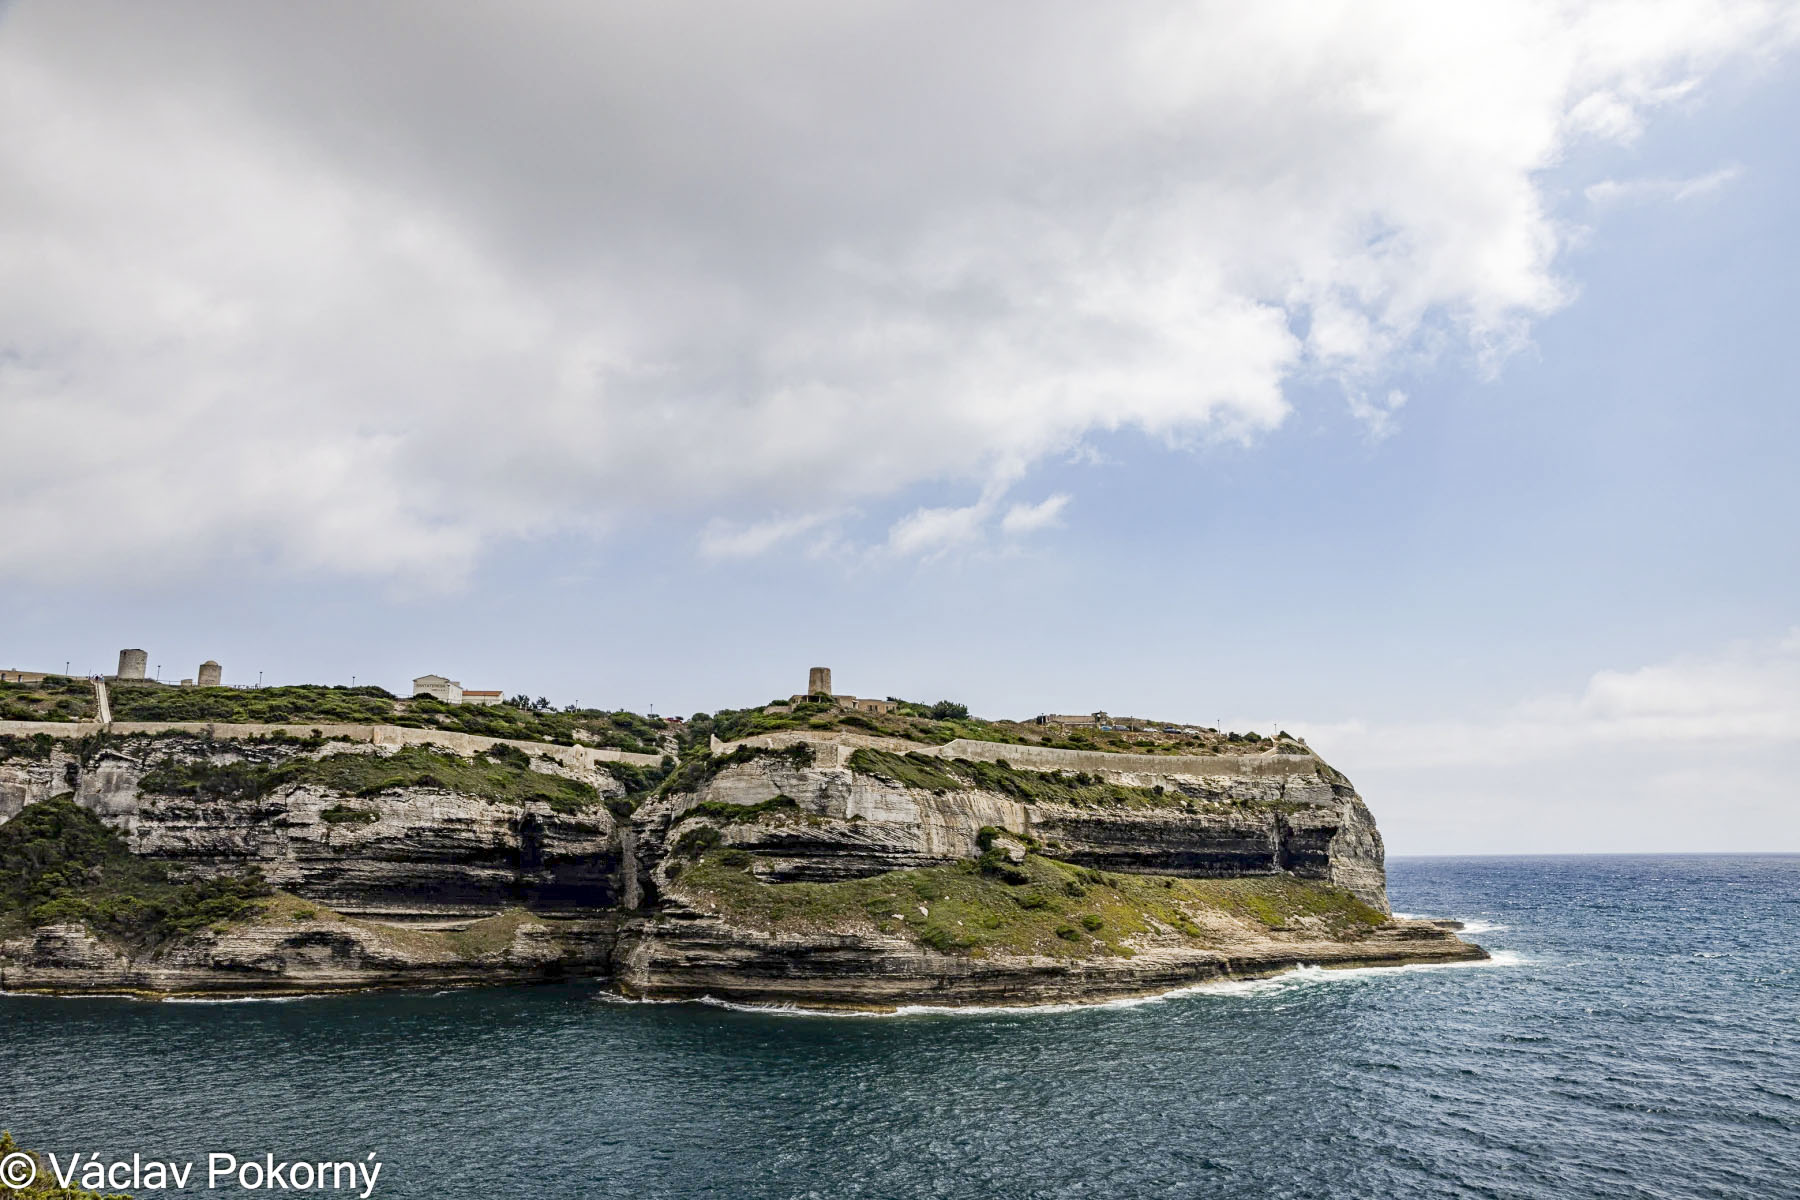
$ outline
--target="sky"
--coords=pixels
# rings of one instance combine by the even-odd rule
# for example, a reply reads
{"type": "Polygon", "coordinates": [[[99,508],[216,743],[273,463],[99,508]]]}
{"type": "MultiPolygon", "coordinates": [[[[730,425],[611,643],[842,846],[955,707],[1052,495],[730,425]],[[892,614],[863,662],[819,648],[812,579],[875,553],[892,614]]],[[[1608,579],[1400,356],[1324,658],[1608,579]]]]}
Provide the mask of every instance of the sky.
{"type": "Polygon", "coordinates": [[[959,700],[990,717],[1092,709],[1301,734],[1359,785],[1395,854],[1800,850],[1800,470],[1793,325],[1800,308],[1800,6],[1757,2],[1581,4],[755,4],[260,5],[25,2],[0,10],[0,668],[111,671],[120,647],[143,647],[165,680],[217,658],[228,682],[376,682],[402,692],[424,672],[567,703],[680,713],[757,704],[798,690],[814,664],[852,694],[959,700]]]}

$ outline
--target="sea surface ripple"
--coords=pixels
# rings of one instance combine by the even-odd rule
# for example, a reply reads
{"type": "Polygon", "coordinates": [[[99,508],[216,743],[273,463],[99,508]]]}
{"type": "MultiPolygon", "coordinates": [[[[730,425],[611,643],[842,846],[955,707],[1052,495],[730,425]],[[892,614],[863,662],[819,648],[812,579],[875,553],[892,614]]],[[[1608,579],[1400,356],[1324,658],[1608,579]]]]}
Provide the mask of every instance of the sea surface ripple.
{"type": "Polygon", "coordinates": [[[1295,973],[1275,980],[1200,989],[1154,1002],[1075,1010],[905,1014],[883,1019],[781,1015],[707,1005],[621,1005],[584,986],[324,998],[285,1003],[146,1004],[122,1000],[0,997],[0,1124],[40,1149],[199,1159],[214,1150],[312,1160],[380,1155],[380,1197],[1153,1197],[1800,1197],[1800,857],[1675,857],[1400,859],[1389,866],[1396,909],[1465,919],[1498,962],[1464,969],[1295,973]]]}

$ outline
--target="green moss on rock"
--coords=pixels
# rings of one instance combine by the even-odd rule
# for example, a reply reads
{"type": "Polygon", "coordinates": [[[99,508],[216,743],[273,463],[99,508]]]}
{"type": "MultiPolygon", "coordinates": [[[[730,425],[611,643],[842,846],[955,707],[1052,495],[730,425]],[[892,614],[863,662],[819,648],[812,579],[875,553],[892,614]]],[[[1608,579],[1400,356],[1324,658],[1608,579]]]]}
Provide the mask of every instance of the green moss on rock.
{"type": "Polygon", "coordinates": [[[1205,926],[1221,917],[1267,931],[1303,927],[1321,937],[1353,938],[1387,922],[1386,916],[1335,885],[1280,875],[1218,880],[1104,873],[1033,855],[1019,868],[1020,883],[985,874],[975,862],[896,872],[836,883],[764,883],[741,864],[727,863],[713,845],[691,848],[700,858],[680,874],[680,886],[734,922],[765,930],[826,931],[862,928],[901,934],[941,952],[1068,957],[1133,954],[1133,943],[1145,939],[1207,945],[1205,926]]]}

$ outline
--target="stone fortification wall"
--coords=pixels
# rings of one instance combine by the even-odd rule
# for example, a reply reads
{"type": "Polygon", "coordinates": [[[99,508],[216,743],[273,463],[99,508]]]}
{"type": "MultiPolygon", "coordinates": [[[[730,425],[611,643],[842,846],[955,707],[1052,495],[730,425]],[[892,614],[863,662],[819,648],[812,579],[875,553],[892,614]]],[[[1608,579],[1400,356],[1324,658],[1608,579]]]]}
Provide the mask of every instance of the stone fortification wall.
{"type": "Polygon", "coordinates": [[[940,746],[927,746],[902,739],[836,731],[786,730],[726,743],[714,737],[710,745],[714,753],[728,753],[741,746],[775,749],[806,743],[814,748],[818,767],[844,767],[857,747],[991,763],[1003,759],[1013,767],[1043,771],[1070,771],[1143,776],[1205,778],[1232,777],[1277,778],[1317,775],[1321,761],[1312,755],[1222,755],[1186,756],[1113,753],[957,739],[940,746]]]}
{"type": "Polygon", "coordinates": [[[785,730],[724,743],[714,735],[710,740],[710,748],[714,754],[727,754],[740,747],[779,749],[798,744],[810,745],[815,750],[815,765],[821,767],[846,767],[852,753],[859,748],[879,749],[897,753],[917,752],[936,755],[938,747],[927,747],[903,739],[856,733],[832,731],[785,730]]]}
{"type": "Polygon", "coordinates": [[[42,733],[61,738],[79,737],[98,732],[102,727],[98,721],[85,721],[51,722],[46,721],[0,721],[0,735],[20,737],[28,737],[42,733]]]}
{"type": "Polygon", "coordinates": [[[114,722],[104,725],[98,722],[28,722],[0,721],[0,736],[28,736],[44,732],[60,738],[79,737],[101,732],[120,734],[197,733],[225,739],[280,735],[299,737],[320,736],[388,746],[434,745],[463,754],[474,754],[500,744],[515,747],[534,756],[545,755],[569,768],[592,770],[600,763],[615,762],[652,767],[661,762],[662,755],[634,753],[611,748],[576,746],[491,737],[437,729],[379,725],[332,724],[243,724],[208,722],[114,722]]]}

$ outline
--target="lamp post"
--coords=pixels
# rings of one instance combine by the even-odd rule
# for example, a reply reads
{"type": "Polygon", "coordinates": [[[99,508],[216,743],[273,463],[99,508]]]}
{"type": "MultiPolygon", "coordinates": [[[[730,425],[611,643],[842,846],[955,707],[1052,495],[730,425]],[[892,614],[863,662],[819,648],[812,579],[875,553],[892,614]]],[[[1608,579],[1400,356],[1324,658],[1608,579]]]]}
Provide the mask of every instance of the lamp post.
{"type": "Polygon", "coordinates": [[[262,680],[263,672],[259,669],[257,680],[257,686],[259,690],[262,685],[262,680]]]}

